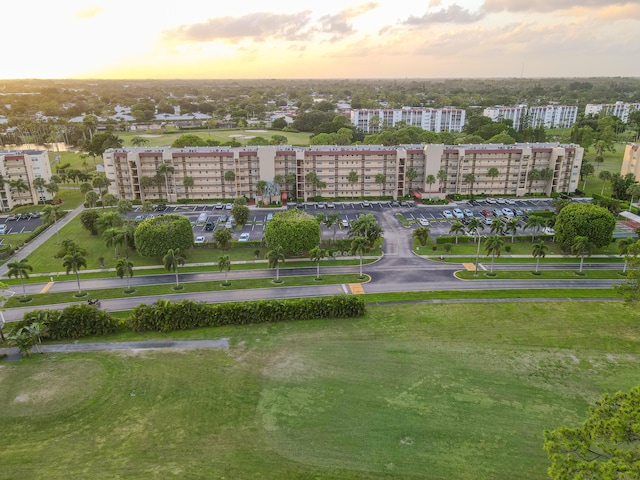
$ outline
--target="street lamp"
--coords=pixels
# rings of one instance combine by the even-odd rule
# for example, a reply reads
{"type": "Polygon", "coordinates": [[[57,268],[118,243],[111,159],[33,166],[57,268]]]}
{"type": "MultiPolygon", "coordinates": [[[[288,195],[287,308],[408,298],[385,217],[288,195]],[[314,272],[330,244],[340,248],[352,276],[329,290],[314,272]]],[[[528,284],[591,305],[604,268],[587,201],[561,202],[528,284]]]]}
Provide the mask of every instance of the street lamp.
{"type": "Polygon", "coordinates": [[[486,238],[486,236],[478,236],[478,241],[476,257],[475,268],[474,276],[477,276],[478,274],[478,270],[479,256],[481,240],[484,238],[486,238]]]}

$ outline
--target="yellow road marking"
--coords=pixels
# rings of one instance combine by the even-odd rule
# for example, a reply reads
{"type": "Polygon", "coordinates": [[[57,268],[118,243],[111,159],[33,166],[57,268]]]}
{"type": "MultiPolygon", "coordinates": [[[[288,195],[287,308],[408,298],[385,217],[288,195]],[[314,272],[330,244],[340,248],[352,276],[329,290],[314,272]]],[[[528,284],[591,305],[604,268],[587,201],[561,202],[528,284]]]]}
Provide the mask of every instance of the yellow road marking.
{"type": "Polygon", "coordinates": [[[349,284],[349,288],[350,288],[352,294],[364,294],[364,290],[362,286],[362,284],[357,283],[355,284],[349,284]]]}
{"type": "Polygon", "coordinates": [[[476,268],[474,263],[463,263],[463,265],[467,271],[474,271],[475,273],[476,268]]]}
{"type": "Polygon", "coordinates": [[[53,286],[55,282],[48,282],[43,288],[40,293],[40,294],[47,293],[48,290],[53,286]]]}

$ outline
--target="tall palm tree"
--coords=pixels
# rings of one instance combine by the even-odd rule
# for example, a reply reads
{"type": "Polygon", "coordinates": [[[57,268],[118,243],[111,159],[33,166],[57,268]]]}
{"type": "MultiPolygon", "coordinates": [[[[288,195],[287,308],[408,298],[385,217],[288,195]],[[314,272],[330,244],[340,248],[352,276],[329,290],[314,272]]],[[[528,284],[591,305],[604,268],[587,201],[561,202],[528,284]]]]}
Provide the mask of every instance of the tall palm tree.
{"type": "Polygon", "coordinates": [[[532,229],[532,243],[534,240],[534,234],[546,225],[546,219],[539,215],[530,215],[527,219],[523,228],[523,230],[530,228],[532,229]]]}
{"type": "Polygon", "coordinates": [[[14,278],[19,278],[22,284],[23,292],[23,296],[26,297],[26,289],[25,285],[24,280],[29,278],[29,273],[34,269],[29,263],[27,258],[24,258],[19,261],[15,261],[11,263],[7,264],[8,270],[7,275],[8,278],[16,277],[14,278]]]}
{"type": "Polygon", "coordinates": [[[59,190],[59,186],[57,182],[51,181],[44,186],[45,190],[53,197],[55,197],[55,195],[59,190]]]}
{"type": "Polygon", "coordinates": [[[538,273],[539,265],[540,258],[544,258],[549,247],[543,242],[545,241],[541,241],[533,245],[532,251],[532,255],[536,260],[536,267],[535,272],[538,273]]]}
{"type": "Polygon", "coordinates": [[[611,181],[612,177],[611,172],[607,170],[604,170],[599,173],[598,178],[603,181],[601,191],[601,195],[603,195],[606,184],[607,181],[611,181]]]}
{"type": "Polygon", "coordinates": [[[590,240],[587,236],[576,236],[573,241],[571,248],[572,253],[576,256],[580,256],[581,261],[580,262],[579,272],[581,273],[583,269],[583,262],[585,256],[591,256],[593,250],[595,246],[590,240]]]}
{"type": "Polygon", "coordinates": [[[484,224],[477,218],[474,217],[469,220],[469,222],[467,226],[468,231],[474,234],[474,241],[478,240],[477,239],[479,230],[483,230],[484,228],[484,224]]]}
{"type": "Polygon", "coordinates": [[[173,174],[175,171],[174,167],[165,163],[163,163],[159,165],[157,170],[158,174],[160,174],[164,176],[165,183],[167,195],[167,198],[169,195],[169,190],[168,175],[169,173],[173,174]]]}
{"type": "Polygon", "coordinates": [[[33,184],[38,193],[37,204],[39,204],[40,195],[44,192],[45,187],[47,183],[45,179],[41,177],[39,177],[34,179],[33,184]]]}
{"type": "Polygon", "coordinates": [[[340,222],[340,214],[337,212],[333,212],[328,215],[326,219],[326,223],[327,227],[332,227],[333,229],[333,238],[332,240],[334,244],[335,242],[335,238],[338,226],[339,226],[340,222]]]}
{"type": "MultiPolygon", "coordinates": [[[[429,187],[429,193],[433,192],[432,191],[432,186],[435,182],[436,184],[436,178],[434,175],[430,174],[426,177],[425,181],[429,187]]],[[[431,199],[431,194],[430,197],[431,199]]]]}
{"type": "Polygon", "coordinates": [[[167,253],[163,258],[163,264],[165,268],[169,271],[174,271],[176,279],[176,287],[180,286],[179,285],[178,267],[184,265],[186,261],[184,257],[180,255],[180,248],[174,249],[169,249],[167,253]]]}
{"type": "Polygon", "coordinates": [[[93,187],[97,188],[102,204],[103,209],[104,205],[103,197],[106,188],[110,185],[110,181],[105,174],[100,174],[95,176],[92,182],[93,187]]]}
{"type": "Polygon", "coordinates": [[[547,167],[546,167],[540,170],[540,179],[545,181],[548,184],[552,180],[554,176],[554,172],[551,168],[547,167]]]}
{"type": "Polygon", "coordinates": [[[463,179],[465,183],[469,184],[469,193],[470,197],[473,197],[473,187],[476,180],[476,178],[474,174],[473,173],[469,173],[464,176],[463,179]]]}
{"type": "Polygon", "coordinates": [[[68,254],[63,258],[62,266],[66,268],[66,273],[69,274],[72,270],[76,277],[78,288],[78,293],[81,294],[81,289],[79,277],[79,269],[84,267],[85,269],[87,266],[86,257],[84,253],[80,251],[76,251],[68,254]]]}
{"type": "Polygon", "coordinates": [[[285,183],[285,187],[287,188],[287,191],[289,191],[289,185],[293,185],[294,187],[294,192],[297,192],[296,182],[297,182],[297,177],[295,173],[296,172],[290,172],[286,174],[284,179],[285,183]]]}
{"type": "Polygon", "coordinates": [[[358,183],[358,175],[356,171],[355,170],[351,170],[348,175],[347,177],[347,181],[351,184],[354,185],[358,183]]]}
{"type": "Polygon", "coordinates": [[[126,215],[128,213],[133,211],[133,206],[131,201],[124,199],[122,199],[117,202],[117,212],[122,215],[126,215]]]}
{"type": "Polygon", "coordinates": [[[134,136],[131,140],[131,144],[136,147],[139,147],[145,145],[149,143],[148,139],[141,136],[134,136]]]}
{"type": "Polygon", "coordinates": [[[224,271],[225,273],[225,277],[224,284],[227,285],[229,283],[227,279],[228,275],[228,273],[231,267],[231,263],[230,259],[228,255],[224,255],[219,257],[217,262],[219,271],[221,272],[224,271]]]}
{"type": "Polygon", "coordinates": [[[276,282],[279,282],[279,266],[280,262],[285,262],[285,256],[283,248],[281,245],[276,245],[273,249],[266,253],[265,257],[268,261],[269,268],[276,268],[276,282]]]}
{"type": "Polygon", "coordinates": [[[29,186],[22,178],[18,178],[10,181],[10,188],[17,193],[19,197],[23,191],[27,191],[29,190],[29,186]]]}
{"type": "Polygon", "coordinates": [[[127,290],[131,291],[130,283],[130,279],[134,273],[133,267],[133,263],[127,259],[119,259],[116,263],[116,273],[121,279],[126,276],[127,278],[127,290]]]}
{"type": "MultiPolygon", "coordinates": [[[[226,171],[224,175],[225,185],[228,183],[234,183],[236,179],[236,176],[234,171],[230,170],[226,171]]],[[[235,196],[235,185],[234,188],[234,195],[232,196],[235,196]]],[[[227,193],[224,190],[223,193],[227,193]]]]}
{"type": "Polygon", "coordinates": [[[490,273],[493,273],[494,260],[495,256],[500,256],[501,250],[504,245],[504,239],[500,236],[494,235],[486,239],[485,245],[485,249],[486,253],[492,257],[490,273]]]}
{"type": "Polygon", "coordinates": [[[539,170],[535,168],[531,168],[527,174],[527,178],[529,182],[529,193],[531,193],[532,185],[534,181],[538,181],[541,177],[540,172],[539,170]]]}
{"type": "Polygon", "coordinates": [[[369,247],[369,243],[365,237],[356,237],[352,240],[351,247],[351,252],[358,255],[360,260],[360,272],[359,274],[361,278],[363,275],[362,264],[363,266],[363,255],[367,252],[369,247]]]}
{"type": "Polygon", "coordinates": [[[623,269],[623,273],[627,273],[626,272],[628,265],[628,256],[631,250],[630,246],[636,243],[636,239],[631,237],[627,237],[622,239],[618,242],[618,251],[620,255],[624,257],[625,260],[623,269]]]}
{"type": "Polygon", "coordinates": [[[493,191],[493,180],[499,176],[499,171],[496,167],[492,167],[488,169],[487,173],[487,177],[491,179],[491,191],[493,191]]]}
{"type": "Polygon", "coordinates": [[[514,237],[519,225],[519,223],[518,219],[514,218],[510,218],[507,222],[505,226],[505,233],[510,233],[511,235],[511,243],[514,243],[514,237]]]}
{"type": "Polygon", "coordinates": [[[262,200],[265,200],[262,198],[264,193],[267,186],[267,182],[264,180],[258,180],[256,183],[256,194],[261,197],[262,200]]]}
{"type": "Polygon", "coordinates": [[[440,169],[437,174],[436,176],[440,183],[440,189],[441,193],[443,189],[442,186],[445,181],[446,181],[447,177],[447,173],[445,169],[440,169]]]}
{"type": "Polygon", "coordinates": [[[94,188],[92,184],[88,182],[84,182],[80,184],[79,189],[82,194],[86,195],[88,192],[93,190],[94,188]]]}
{"type": "Polygon", "coordinates": [[[498,218],[494,220],[493,221],[490,228],[491,233],[495,235],[501,235],[504,233],[505,227],[505,223],[499,218],[498,218]]]}
{"type": "Polygon", "coordinates": [[[408,184],[409,191],[412,187],[413,181],[417,178],[418,174],[415,168],[411,167],[409,168],[408,168],[405,174],[406,179],[409,181],[408,184]]]}
{"type": "Polygon", "coordinates": [[[185,189],[186,197],[188,200],[189,198],[189,191],[194,188],[195,182],[195,181],[193,177],[189,176],[185,176],[183,179],[183,185],[185,189]]]}
{"type": "MultiPolygon", "coordinates": [[[[61,217],[63,213],[62,207],[55,205],[46,205],[43,209],[42,220],[43,224],[48,225],[55,224],[57,223],[57,219],[61,217]]],[[[60,244],[59,234],[59,230],[56,225],[56,243],[60,244]]]]}
{"type": "Polygon", "coordinates": [[[124,247],[125,251],[125,258],[128,258],[129,247],[134,245],[135,237],[134,238],[136,228],[134,225],[128,224],[121,228],[120,234],[122,238],[122,243],[124,247]]]}
{"type": "Polygon", "coordinates": [[[316,278],[319,279],[320,277],[320,264],[321,260],[327,256],[327,251],[319,247],[313,247],[309,252],[309,257],[312,262],[316,264],[317,269],[317,273],[316,278]]]}
{"type": "Polygon", "coordinates": [[[455,222],[454,222],[450,228],[449,234],[455,234],[455,243],[458,244],[458,236],[459,234],[464,232],[465,231],[465,227],[464,226],[461,222],[457,221],[455,222]]]}
{"type": "Polygon", "coordinates": [[[375,183],[376,183],[382,186],[382,196],[384,196],[386,191],[387,176],[382,173],[378,173],[375,177],[375,183]]]}
{"type": "Polygon", "coordinates": [[[142,176],[139,181],[142,195],[144,201],[146,198],[147,190],[151,189],[155,185],[155,181],[153,177],[146,176],[142,176]]]}
{"type": "Polygon", "coordinates": [[[107,247],[114,247],[114,255],[116,258],[119,256],[118,247],[121,246],[124,241],[121,229],[116,227],[111,227],[103,231],[102,236],[103,240],[105,240],[107,247]]]}

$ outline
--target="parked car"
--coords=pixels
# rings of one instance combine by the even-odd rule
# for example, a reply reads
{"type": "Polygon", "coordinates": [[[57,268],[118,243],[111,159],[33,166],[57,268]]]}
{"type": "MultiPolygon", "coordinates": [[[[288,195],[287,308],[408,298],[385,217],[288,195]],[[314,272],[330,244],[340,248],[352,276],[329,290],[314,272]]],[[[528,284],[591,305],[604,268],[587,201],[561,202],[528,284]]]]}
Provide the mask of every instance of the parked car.
{"type": "Polygon", "coordinates": [[[348,220],[344,219],[341,221],[342,227],[347,228],[349,228],[349,224],[348,220]]]}
{"type": "Polygon", "coordinates": [[[214,224],[210,221],[205,224],[205,229],[206,231],[210,231],[214,230],[214,224]]]}
{"type": "Polygon", "coordinates": [[[491,211],[486,209],[484,210],[482,210],[481,213],[484,217],[492,217],[493,215],[491,211]]]}
{"type": "Polygon", "coordinates": [[[165,204],[159,204],[155,206],[155,211],[165,211],[167,209],[167,205],[165,204]]]}
{"type": "Polygon", "coordinates": [[[396,201],[392,201],[391,203],[390,201],[390,206],[393,207],[399,207],[400,205],[400,203],[396,201]]]}
{"type": "Polygon", "coordinates": [[[145,218],[145,216],[143,215],[137,215],[134,220],[138,222],[143,221],[145,218]]]}
{"type": "Polygon", "coordinates": [[[248,233],[242,233],[240,236],[238,241],[241,242],[245,242],[249,241],[250,237],[250,234],[248,233]]]}
{"type": "Polygon", "coordinates": [[[469,201],[469,204],[472,206],[479,206],[480,204],[480,202],[474,199],[473,199],[469,201]]]}
{"type": "Polygon", "coordinates": [[[205,237],[203,236],[199,236],[195,238],[195,244],[201,244],[205,242],[205,237]]]}
{"type": "Polygon", "coordinates": [[[362,207],[369,207],[371,206],[370,202],[365,200],[365,201],[362,202],[362,207]]]}
{"type": "Polygon", "coordinates": [[[464,211],[464,215],[469,218],[474,217],[474,213],[473,211],[469,209],[465,209],[464,211]]]}
{"type": "Polygon", "coordinates": [[[41,212],[35,211],[37,212],[31,212],[30,214],[30,218],[40,218],[41,216],[41,212]]]}
{"type": "Polygon", "coordinates": [[[333,202],[329,202],[326,204],[327,208],[335,208],[335,204],[333,202]]]}
{"type": "Polygon", "coordinates": [[[430,224],[428,220],[424,218],[421,218],[417,221],[419,221],[420,226],[426,227],[430,226],[430,224]]]}
{"type": "Polygon", "coordinates": [[[7,228],[6,224],[0,224],[0,234],[5,234],[6,232],[6,226],[7,228]]]}
{"type": "Polygon", "coordinates": [[[446,210],[442,212],[443,217],[447,219],[452,219],[454,218],[453,214],[450,210],[446,210]]]}
{"type": "Polygon", "coordinates": [[[318,202],[320,203],[317,203],[317,208],[322,209],[324,209],[326,207],[326,203],[322,202],[318,202]]]}
{"type": "Polygon", "coordinates": [[[8,214],[7,221],[12,220],[17,220],[17,216],[14,214],[10,214],[9,216],[8,214]]]}
{"type": "Polygon", "coordinates": [[[510,208],[506,207],[502,209],[502,213],[507,217],[513,217],[514,215],[514,213],[510,208]]]}
{"type": "Polygon", "coordinates": [[[489,226],[492,225],[493,219],[491,217],[487,217],[484,219],[484,223],[489,226]]]}
{"type": "Polygon", "coordinates": [[[229,219],[225,224],[225,228],[227,229],[231,229],[233,228],[233,224],[229,219]]]}
{"type": "Polygon", "coordinates": [[[464,214],[462,210],[458,208],[455,208],[453,211],[454,216],[458,219],[462,219],[464,218],[464,214]]]}
{"type": "Polygon", "coordinates": [[[227,210],[231,210],[232,208],[232,204],[230,203],[226,203],[225,205],[225,209],[227,210]]]}
{"type": "Polygon", "coordinates": [[[497,208],[493,210],[494,217],[502,217],[504,215],[501,209],[497,208]]]}
{"type": "Polygon", "coordinates": [[[410,203],[406,201],[402,200],[404,201],[400,201],[400,206],[410,206],[410,203]]]}
{"type": "Polygon", "coordinates": [[[516,203],[514,199],[508,198],[505,200],[507,204],[511,205],[515,205],[516,203]]]}
{"type": "Polygon", "coordinates": [[[28,220],[30,218],[30,214],[28,213],[22,213],[18,215],[18,219],[21,220],[28,220]]]}
{"type": "Polygon", "coordinates": [[[555,235],[555,232],[553,228],[549,227],[545,227],[544,229],[543,227],[542,233],[548,235],[555,235]]]}
{"type": "Polygon", "coordinates": [[[224,214],[220,216],[218,221],[222,223],[226,222],[228,220],[228,216],[225,214],[224,214]]]}
{"type": "Polygon", "coordinates": [[[223,204],[220,202],[219,202],[215,204],[215,209],[221,209],[223,208],[223,204]]]}
{"type": "Polygon", "coordinates": [[[486,200],[488,204],[494,204],[496,203],[496,199],[492,197],[487,197],[486,200]]]}
{"type": "Polygon", "coordinates": [[[516,209],[515,211],[515,215],[520,216],[522,216],[523,215],[523,211],[520,209],[516,209]]]}
{"type": "Polygon", "coordinates": [[[496,201],[498,204],[505,204],[506,202],[507,201],[503,198],[497,198],[496,201]]]}
{"type": "Polygon", "coordinates": [[[273,215],[274,214],[270,213],[268,214],[267,215],[266,220],[267,222],[273,219],[273,215]]]}

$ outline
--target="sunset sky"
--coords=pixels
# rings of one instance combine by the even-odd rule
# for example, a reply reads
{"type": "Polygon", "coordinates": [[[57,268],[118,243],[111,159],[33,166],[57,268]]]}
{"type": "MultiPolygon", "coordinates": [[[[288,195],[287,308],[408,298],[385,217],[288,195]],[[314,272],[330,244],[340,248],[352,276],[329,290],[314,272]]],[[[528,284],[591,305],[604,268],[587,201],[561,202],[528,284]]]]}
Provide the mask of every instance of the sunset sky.
{"type": "Polygon", "coordinates": [[[8,2],[3,7],[3,57],[0,78],[368,78],[506,77],[640,76],[640,0],[488,0],[432,1],[399,0],[359,1],[349,0],[207,1],[153,2],[134,0],[66,0],[62,2],[37,0],[8,2]]]}

